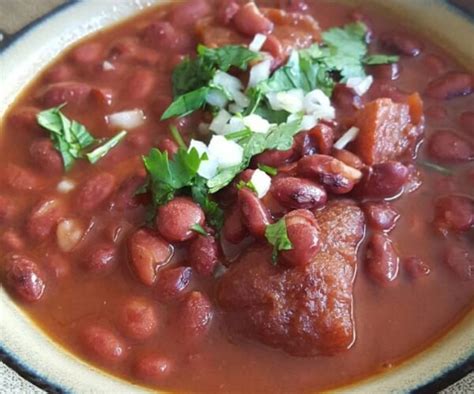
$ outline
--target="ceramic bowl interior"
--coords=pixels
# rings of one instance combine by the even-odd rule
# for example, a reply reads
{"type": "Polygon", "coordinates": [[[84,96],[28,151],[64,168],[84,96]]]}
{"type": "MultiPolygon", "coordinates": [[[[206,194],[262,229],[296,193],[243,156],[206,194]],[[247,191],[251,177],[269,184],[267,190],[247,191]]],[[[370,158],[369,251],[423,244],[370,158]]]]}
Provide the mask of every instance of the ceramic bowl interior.
{"type": "MultiPolygon", "coordinates": [[[[68,45],[103,27],[108,26],[160,1],[133,0],[109,1],[86,0],[81,2],[73,2],[57,10],[31,27],[0,52],[0,74],[2,81],[0,92],[0,118],[34,76],[68,45]]],[[[146,392],[147,390],[106,374],[78,359],[50,340],[13,302],[2,288],[0,288],[0,349],[6,358],[26,374],[52,389],[69,392],[113,392],[117,393],[146,392]]],[[[466,362],[472,365],[474,352],[474,312],[472,311],[444,337],[427,350],[385,373],[337,390],[341,392],[407,392],[427,384],[466,362]]],[[[474,22],[443,1],[427,0],[401,0],[386,2],[374,0],[358,0],[350,3],[369,3],[386,8],[388,12],[394,13],[404,23],[442,46],[458,58],[460,62],[473,71],[474,59],[474,46],[472,42],[474,35],[474,22]]]]}

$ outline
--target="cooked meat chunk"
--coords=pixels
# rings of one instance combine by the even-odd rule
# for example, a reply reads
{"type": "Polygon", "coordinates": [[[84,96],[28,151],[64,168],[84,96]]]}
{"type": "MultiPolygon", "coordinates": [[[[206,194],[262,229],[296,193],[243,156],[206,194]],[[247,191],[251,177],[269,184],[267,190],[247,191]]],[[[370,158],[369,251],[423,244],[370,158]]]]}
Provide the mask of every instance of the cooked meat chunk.
{"type": "Polygon", "coordinates": [[[382,98],[371,102],[358,112],[355,126],[361,129],[355,142],[355,153],[359,155],[367,165],[371,165],[395,159],[399,157],[409,149],[414,146],[420,135],[421,129],[421,125],[413,126],[410,114],[410,108],[408,104],[396,103],[387,98],[382,98]]]}
{"type": "Polygon", "coordinates": [[[347,201],[339,201],[328,205],[325,209],[316,213],[316,219],[321,231],[321,249],[314,261],[307,265],[291,268],[276,266],[271,263],[271,250],[267,247],[258,247],[250,250],[241,257],[239,262],[232,266],[221,278],[218,289],[218,301],[225,312],[229,325],[239,333],[262,342],[273,347],[281,348],[292,355],[311,356],[319,354],[332,354],[349,349],[355,339],[354,324],[352,316],[353,286],[358,245],[364,235],[364,217],[361,209],[347,201]]]}

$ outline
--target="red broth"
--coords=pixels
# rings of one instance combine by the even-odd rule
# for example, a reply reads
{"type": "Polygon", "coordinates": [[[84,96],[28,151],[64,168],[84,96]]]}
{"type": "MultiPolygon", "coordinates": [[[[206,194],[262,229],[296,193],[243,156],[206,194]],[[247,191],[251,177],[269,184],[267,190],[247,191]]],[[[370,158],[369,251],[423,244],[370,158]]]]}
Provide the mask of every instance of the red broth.
{"type": "MultiPolygon", "coordinates": [[[[199,39],[191,30],[192,18],[206,2],[195,1],[173,15],[170,5],[151,9],[112,28],[92,35],[68,50],[44,70],[15,103],[3,119],[0,144],[0,212],[0,254],[25,256],[17,276],[30,272],[32,260],[44,282],[10,289],[8,275],[2,274],[2,281],[34,321],[59,344],[112,374],[143,385],[180,392],[306,392],[342,386],[389,369],[431,345],[457,323],[472,307],[474,299],[474,243],[472,201],[474,197],[473,124],[474,94],[440,101],[425,94],[428,83],[451,71],[462,72],[461,66],[438,47],[414,33],[395,40],[401,24],[372,9],[357,9],[320,1],[290,2],[297,10],[307,4],[306,13],[314,16],[323,30],[352,21],[356,15],[367,22],[375,41],[370,48],[380,46],[403,53],[398,64],[398,79],[380,78],[393,71],[386,69],[373,70],[377,78],[364,100],[388,96],[394,99],[419,91],[424,103],[426,126],[418,158],[448,167],[452,174],[441,173],[426,165],[417,164],[416,190],[390,202],[397,213],[390,218],[377,216],[376,208],[363,207],[370,224],[358,252],[357,272],[354,289],[355,342],[348,350],[329,356],[297,357],[234,333],[217,302],[215,278],[192,274],[184,268],[190,264],[186,250],[178,245],[170,265],[177,268],[168,278],[180,282],[183,294],[172,302],[163,302],[163,294],[139,281],[130,266],[126,240],[147,220],[146,204],[131,197],[144,175],[141,156],[170,137],[169,124],[177,124],[185,139],[193,136],[202,115],[162,122],[158,119],[172,99],[171,72],[186,54],[193,54],[199,39]],[[65,176],[57,165],[55,153],[44,139],[48,135],[36,124],[35,113],[67,100],[71,103],[62,109],[67,116],[85,125],[97,137],[110,137],[117,132],[106,125],[104,115],[139,107],[146,115],[146,123],[130,132],[125,140],[94,166],[79,160],[65,176]],[[377,226],[387,231],[401,260],[397,279],[385,287],[375,282],[365,262],[366,247],[377,226]],[[70,253],[58,248],[56,236],[59,219],[69,218],[73,226],[88,230],[83,240],[70,253]],[[213,318],[203,340],[190,344],[187,333],[179,330],[180,318],[191,313],[196,320],[213,318]],[[454,206],[462,210],[453,220],[459,231],[440,233],[436,228],[436,212],[454,206]],[[156,41],[151,23],[168,19],[174,25],[185,25],[178,36],[156,41]],[[76,186],[68,193],[57,192],[57,184],[66,177],[76,186]],[[452,135],[463,140],[467,148],[446,149],[452,135]],[[464,203],[436,199],[453,194],[465,198],[464,203]],[[113,70],[103,70],[104,60],[115,66],[113,70]],[[437,136],[440,130],[453,130],[452,134],[437,136]],[[419,50],[418,56],[407,56],[419,50]]],[[[437,86],[435,94],[442,95],[457,82],[448,81],[448,88],[437,86]]],[[[269,0],[258,4],[284,7],[286,2],[269,0]]],[[[264,257],[257,251],[251,258],[256,262],[264,257]]]]}

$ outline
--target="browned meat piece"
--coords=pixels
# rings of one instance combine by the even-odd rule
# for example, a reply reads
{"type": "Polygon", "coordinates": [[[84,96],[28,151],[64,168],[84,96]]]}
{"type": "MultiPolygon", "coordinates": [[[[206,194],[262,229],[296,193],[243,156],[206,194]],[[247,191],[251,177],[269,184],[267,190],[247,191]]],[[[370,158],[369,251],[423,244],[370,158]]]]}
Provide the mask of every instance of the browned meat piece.
{"type": "Polygon", "coordinates": [[[270,346],[281,348],[292,355],[311,356],[318,354],[332,354],[349,349],[355,338],[354,324],[352,316],[353,286],[358,245],[364,234],[364,217],[361,209],[347,201],[339,201],[328,205],[325,209],[316,213],[316,219],[321,231],[321,250],[313,262],[305,266],[290,268],[272,265],[270,247],[256,247],[247,252],[222,278],[218,287],[218,301],[225,312],[229,326],[248,337],[256,339],[270,346]]]}
{"type": "Polygon", "coordinates": [[[396,159],[408,150],[414,146],[421,133],[421,125],[413,126],[410,114],[410,108],[408,104],[395,103],[390,99],[386,98],[382,98],[371,102],[358,112],[355,126],[361,129],[355,142],[355,153],[359,155],[367,165],[371,165],[391,160],[396,159]]]}

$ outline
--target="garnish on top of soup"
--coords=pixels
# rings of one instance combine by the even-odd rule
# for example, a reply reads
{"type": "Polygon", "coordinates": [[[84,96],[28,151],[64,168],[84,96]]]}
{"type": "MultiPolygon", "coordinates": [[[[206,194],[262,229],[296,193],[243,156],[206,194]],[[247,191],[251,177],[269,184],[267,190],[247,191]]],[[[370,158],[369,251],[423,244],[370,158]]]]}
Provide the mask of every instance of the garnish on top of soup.
{"type": "Polygon", "coordinates": [[[46,69],[4,117],[1,139],[0,242],[2,283],[48,333],[67,348],[116,375],[162,390],[219,392],[300,392],[340,386],[386,369],[433,342],[469,310],[473,300],[474,155],[472,97],[473,78],[435,46],[405,30],[377,12],[321,1],[278,1],[197,0],[163,5],[76,45],[46,69]]]}

